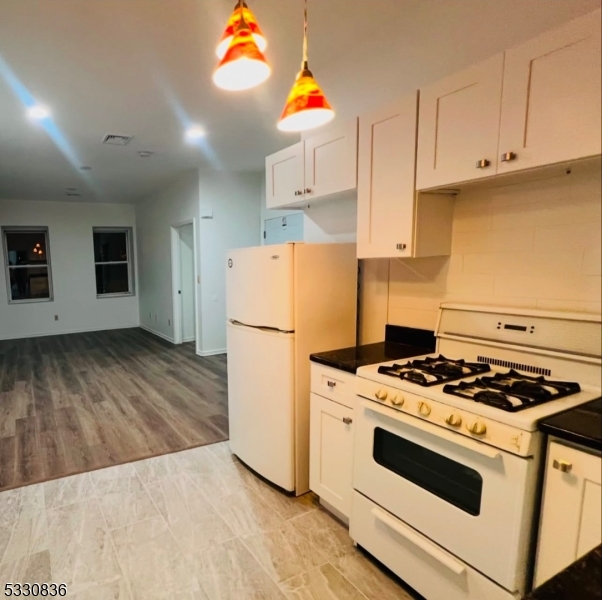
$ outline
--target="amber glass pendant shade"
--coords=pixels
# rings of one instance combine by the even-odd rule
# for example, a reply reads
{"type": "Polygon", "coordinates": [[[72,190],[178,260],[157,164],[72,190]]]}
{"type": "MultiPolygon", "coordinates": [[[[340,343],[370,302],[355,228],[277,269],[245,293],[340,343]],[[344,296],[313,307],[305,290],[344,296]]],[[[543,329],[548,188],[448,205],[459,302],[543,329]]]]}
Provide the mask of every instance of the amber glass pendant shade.
{"type": "Polygon", "coordinates": [[[304,68],[298,75],[289,95],[278,125],[278,129],[285,132],[297,132],[309,130],[326,124],[334,118],[335,114],[319,85],[308,68],[304,68]]]}
{"type": "Polygon", "coordinates": [[[244,21],[243,26],[237,30],[226,52],[213,75],[213,80],[216,86],[222,89],[230,91],[240,91],[250,89],[259,85],[269,78],[271,74],[271,69],[255,41],[251,29],[244,27],[244,21]]]}
{"type": "Polygon", "coordinates": [[[235,8],[229,19],[219,44],[216,49],[216,55],[221,60],[225,55],[242,21],[241,17],[241,13],[246,24],[251,31],[253,38],[259,49],[263,54],[267,47],[267,41],[260,28],[256,18],[252,11],[247,6],[244,2],[241,8],[238,4],[235,8]]]}

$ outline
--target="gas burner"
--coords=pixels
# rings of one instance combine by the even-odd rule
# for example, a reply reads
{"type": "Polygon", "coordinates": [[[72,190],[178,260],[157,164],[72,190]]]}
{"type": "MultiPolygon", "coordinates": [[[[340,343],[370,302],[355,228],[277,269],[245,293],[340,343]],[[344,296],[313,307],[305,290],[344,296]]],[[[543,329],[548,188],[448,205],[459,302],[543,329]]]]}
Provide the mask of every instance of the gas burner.
{"type": "Polygon", "coordinates": [[[446,393],[466,398],[510,412],[515,412],[554,400],[578,393],[581,389],[578,383],[547,380],[543,377],[531,377],[512,370],[506,373],[497,373],[492,377],[482,377],[470,382],[461,382],[457,385],[446,385],[443,390],[446,393]]]}
{"type": "Polygon", "coordinates": [[[414,360],[402,365],[396,364],[389,366],[382,366],[378,368],[378,373],[400,378],[425,387],[436,385],[473,375],[490,372],[490,365],[483,363],[469,363],[463,360],[451,360],[441,355],[436,358],[430,357],[414,360]]]}

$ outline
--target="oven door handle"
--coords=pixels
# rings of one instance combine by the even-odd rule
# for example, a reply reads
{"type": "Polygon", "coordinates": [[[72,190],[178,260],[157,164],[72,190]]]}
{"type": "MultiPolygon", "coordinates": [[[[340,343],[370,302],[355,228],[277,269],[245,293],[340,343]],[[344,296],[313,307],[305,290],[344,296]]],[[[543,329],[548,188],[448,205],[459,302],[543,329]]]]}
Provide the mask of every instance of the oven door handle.
{"type": "Polygon", "coordinates": [[[374,507],[371,512],[374,517],[379,521],[419,548],[457,575],[462,575],[466,570],[465,566],[438,548],[408,527],[402,524],[387,513],[379,508],[374,507]]]}
{"type": "Polygon", "coordinates": [[[368,410],[427,432],[437,436],[463,448],[491,459],[496,459],[502,454],[499,450],[471,439],[467,439],[461,434],[449,432],[443,428],[426,422],[420,419],[413,417],[407,417],[402,413],[393,409],[383,408],[371,401],[365,400],[361,404],[362,407],[368,410]],[[407,419],[413,419],[410,424],[407,419]]]}

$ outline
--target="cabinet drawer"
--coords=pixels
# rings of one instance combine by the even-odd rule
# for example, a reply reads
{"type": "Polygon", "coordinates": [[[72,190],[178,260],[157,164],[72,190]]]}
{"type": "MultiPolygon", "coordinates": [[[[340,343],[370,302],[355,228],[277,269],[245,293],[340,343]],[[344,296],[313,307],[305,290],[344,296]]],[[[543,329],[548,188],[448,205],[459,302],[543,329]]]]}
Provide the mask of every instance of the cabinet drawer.
{"type": "Polygon", "coordinates": [[[312,363],[311,366],[311,392],[344,405],[353,409],[356,392],[355,388],[356,377],[352,374],[330,367],[312,363]]]}
{"type": "MultiPolygon", "coordinates": [[[[468,600],[477,598],[491,600],[518,600],[519,594],[510,593],[453,556],[358,492],[354,491],[350,533],[353,540],[373,555],[419,593],[425,597],[433,600],[468,600]]],[[[404,596],[400,588],[400,597],[404,596]]]]}

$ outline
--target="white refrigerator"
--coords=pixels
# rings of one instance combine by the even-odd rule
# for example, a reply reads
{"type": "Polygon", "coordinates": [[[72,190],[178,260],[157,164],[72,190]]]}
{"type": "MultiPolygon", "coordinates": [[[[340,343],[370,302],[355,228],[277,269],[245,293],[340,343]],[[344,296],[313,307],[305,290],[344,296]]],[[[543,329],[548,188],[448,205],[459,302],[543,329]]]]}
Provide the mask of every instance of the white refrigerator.
{"type": "Polygon", "coordinates": [[[290,244],[232,250],[228,253],[226,271],[227,294],[228,405],[229,409],[230,447],[233,453],[249,467],[268,480],[283,489],[300,495],[309,491],[309,450],[310,354],[356,345],[357,285],[358,264],[355,244],[290,244]]]}

